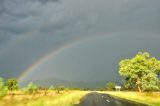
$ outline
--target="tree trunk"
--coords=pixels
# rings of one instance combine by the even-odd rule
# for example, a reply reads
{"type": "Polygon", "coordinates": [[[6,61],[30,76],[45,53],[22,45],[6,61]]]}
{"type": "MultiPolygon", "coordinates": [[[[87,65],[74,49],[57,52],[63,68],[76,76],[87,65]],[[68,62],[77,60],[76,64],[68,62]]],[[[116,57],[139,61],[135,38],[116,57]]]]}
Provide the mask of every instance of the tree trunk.
{"type": "Polygon", "coordinates": [[[141,85],[141,81],[138,77],[136,84],[138,88],[138,91],[141,92],[142,92],[142,90],[140,86],[141,85]]]}
{"type": "Polygon", "coordinates": [[[138,90],[141,94],[142,91],[139,85],[138,86],[138,90]]]}

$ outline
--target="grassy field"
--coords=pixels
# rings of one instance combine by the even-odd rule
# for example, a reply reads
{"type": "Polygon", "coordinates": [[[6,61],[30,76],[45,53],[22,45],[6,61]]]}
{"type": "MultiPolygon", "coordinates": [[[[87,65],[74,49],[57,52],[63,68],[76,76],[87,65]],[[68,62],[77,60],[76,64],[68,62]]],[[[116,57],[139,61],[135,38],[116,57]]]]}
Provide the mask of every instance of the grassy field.
{"type": "MultiPolygon", "coordinates": [[[[91,93],[89,91],[85,91],[71,90],[66,90],[59,93],[53,90],[49,91],[48,90],[46,94],[45,95],[45,91],[39,91],[39,93],[35,94],[26,94],[23,92],[22,91],[14,92],[15,95],[13,97],[9,92],[4,98],[0,100],[0,106],[73,106],[77,104],[79,104],[81,98],[85,96],[87,93],[91,93]]],[[[129,92],[128,92],[99,92],[102,93],[106,93],[112,95],[116,97],[118,97],[134,101],[146,104],[150,106],[160,106],[160,92],[148,93],[129,92]]]]}
{"type": "Polygon", "coordinates": [[[145,93],[131,92],[102,92],[100,93],[105,93],[118,97],[134,101],[141,103],[146,104],[150,106],[160,106],[160,92],[154,92],[150,93],[152,92],[145,93]]]}
{"type": "Polygon", "coordinates": [[[0,101],[0,106],[74,106],[74,105],[79,103],[81,98],[87,94],[88,93],[90,92],[84,91],[64,91],[59,94],[55,92],[57,91],[48,91],[46,96],[45,94],[44,96],[44,92],[42,90],[40,93],[33,95],[25,94],[21,92],[15,92],[15,94],[13,98],[10,94],[9,96],[9,94],[2,99],[0,101]]]}

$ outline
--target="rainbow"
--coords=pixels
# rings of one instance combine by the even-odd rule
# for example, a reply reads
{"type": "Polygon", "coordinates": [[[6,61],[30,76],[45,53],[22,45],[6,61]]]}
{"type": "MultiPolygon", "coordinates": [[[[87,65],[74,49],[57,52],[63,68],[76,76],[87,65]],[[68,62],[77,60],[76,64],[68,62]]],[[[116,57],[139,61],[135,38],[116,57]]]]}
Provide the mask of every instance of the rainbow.
{"type": "Polygon", "coordinates": [[[31,65],[25,70],[23,72],[18,78],[18,79],[20,82],[24,80],[25,77],[33,71],[35,71],[39,66],[43,64],[51,58],[53,58],[60,53],[68,49],[83,43],[84,42],[88,41],[89,40],[95,40],[97,37],[101,37],[99,36],[93,36],[95,37],[92,36],[92,39],[91,38],[91,37],[88,37],[84,39],[84,38],[76,40],[75,41],[71,43],[72,42],[68,42],[67,44],[62,45],[56,49],[55,49],[41,58],[36,61],[36,62],[31,65]]]}
{"type": "Polygon", "coordinates": [[[31,72],[35,70],[37,69],[35,68],[37,68],[51,58],[55,57],[57,55],[65,50],[66,50],[75,46],[76,45],[80,44],[87,40],[88,39],[79,39],[77,42],[77,40],[71,43],[69,42],[66,44],[62,45],[59,47],[55,49],[41,58],[36,61],[36,62],[31,65],[25,70],[23,72],[18,78],[19,82],[20,81],[24,80],[22,79],[25,78],[25,76],[29,74],[31,72]]]}
{"type": "Polygon", "coordinates": [[[73,45],[69,44],[65,44],[67,45],[64,45],[60,47],[55,50],[55,49],[50,53],[46,54],[46,55],[39,59],[34,63],[31,65],[25,70],[23,72],[18,78],[19,81],[23,80],[24,77],[34,70],[36,70],[36,68],[40,66],[40,65],[44,63],[52,57],[56,56],[56,55],[65,50],[68,48],[69,48],[73,45]]]}

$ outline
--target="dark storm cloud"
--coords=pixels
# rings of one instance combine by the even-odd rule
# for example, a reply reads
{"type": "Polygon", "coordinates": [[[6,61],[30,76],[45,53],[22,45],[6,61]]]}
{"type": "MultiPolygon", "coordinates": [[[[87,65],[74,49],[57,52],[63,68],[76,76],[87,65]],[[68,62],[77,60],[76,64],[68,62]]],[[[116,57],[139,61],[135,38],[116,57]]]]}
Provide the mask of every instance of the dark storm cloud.
{"type": "MultiPolygon", "coordinates": [[[[159,40],[160,29],[160,13],[159,15],[160,7],[159,8],[160,1],[158,0],[122,0],[60,0],[0,0],[0,70],[12,70],[13,76],[17,76],[21,74],[25,69],[37,60],[61,45],[65,45],[65,43],[70,42],[83,37],[89,36],[91,37],[96,35],[98,36],[105,33],[111,33],[109,34],[117,33],[121,33],[121,35],[115,35],[118,36],[133,36],[138,35],[134,38],[137,39],[140,32],[145,37],[141,37],[142,42],[145,46],[146,42],[143,42],[144,38],[150,36],[157,35],[159,40]]],[[[6,76],[11,76],[11,74],[7,72],[1,72],[6,76]]]]}
{"type": "Polygon", "coordinates": [[[4,8],[4,1],[2,0],[0,2],[0,14],[4,12],[5,11],[4,8]]]}
{"type": "MultiPolygon", "coordinates": [[[[148,1],[144,3],[144,1],[135,2],[123,0],[121,1],[107,1],[99,0],[101,1],[93,0],[92,2],[89,0],[83,1],[78,1],[74,2],[73,0],[63,1],[61,2],[63,3],[56,4],[58,3],[39,4],[38,2],[22,0],[17,0],[13,1],[9,0],[5,0],[7,1],[3,1],[4,7],[5,8],[1,9],[7,11],[2,15],[1,16],[1,30],[6,30],[4,31],[11,32],[13,36],[19,34],[23,35],[26,31],[27,32],[34,30],[41,30],[46,29],[47,32],[52,30],[56,30],[59,29],[63,31],[63,29],[66,30],[66,28],[75,28],[75,24],[76,25],[80,27],[81,24],[83,28],[88,23],[90,24],[89,28],[92,25],[97,25],[93,27],[98,30],[109,30],[107,31],[116,30],[149,30],[153,30],[160,31],[156,28],[159,27],[159,21],[157,24],[157,22],[159,15],[157,13],[159,10],[157,3],[159,1],[151,1],[153,2],[148,1]]],[[[46,2],[49,0],[41,0],[46,2]]],[[[40,0],[35,0],[38,1],[40,0]]]]}

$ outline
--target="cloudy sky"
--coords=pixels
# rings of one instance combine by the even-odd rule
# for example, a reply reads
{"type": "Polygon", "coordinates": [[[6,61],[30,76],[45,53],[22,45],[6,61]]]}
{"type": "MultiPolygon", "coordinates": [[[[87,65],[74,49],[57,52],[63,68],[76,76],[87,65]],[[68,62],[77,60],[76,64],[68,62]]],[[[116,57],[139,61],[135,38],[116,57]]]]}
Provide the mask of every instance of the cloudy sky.
{"type": "Polygon", "coordinates": [[[155,57],[160,58],[160,10],[160,0],[0,0],[0,76],[7,78],[12,77],[16,77],[23,81],[28,79],[33,80],[49,78],[57,78],[66,80],[89,81],[99,81],[103,80],[112,81],[116,81],[120,78],[118,74],[118,63],[121,59],[133,57],[138,51],[148,51],[155,57]]]}

